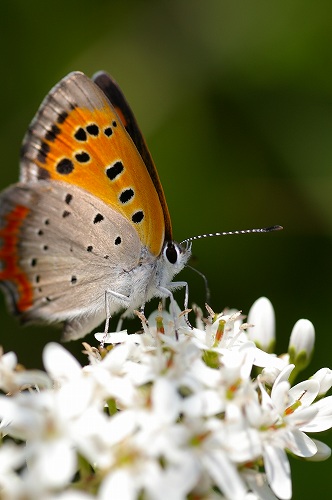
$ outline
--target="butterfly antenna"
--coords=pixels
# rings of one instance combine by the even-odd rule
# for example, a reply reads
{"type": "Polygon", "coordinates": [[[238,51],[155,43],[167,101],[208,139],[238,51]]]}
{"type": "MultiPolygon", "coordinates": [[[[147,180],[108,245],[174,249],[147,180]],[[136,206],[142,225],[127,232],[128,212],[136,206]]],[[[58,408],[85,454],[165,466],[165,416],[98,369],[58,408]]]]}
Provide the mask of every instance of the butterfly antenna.
{"type": "Polygon", "coordinates": [[[194,236],[186,239],[180,242],[180,244],[187,244],[195,240],[203,239],[203,238],[219,236],[234,235],[244,234],[257,233],[264,233],[281,230],[283,229],[283,227],[279,225],[276,225],[272,226],[268,226],[270,227],[251,229],[241,230],[237,230],[224,232],[220,232],[210,233],[194,236]]]}

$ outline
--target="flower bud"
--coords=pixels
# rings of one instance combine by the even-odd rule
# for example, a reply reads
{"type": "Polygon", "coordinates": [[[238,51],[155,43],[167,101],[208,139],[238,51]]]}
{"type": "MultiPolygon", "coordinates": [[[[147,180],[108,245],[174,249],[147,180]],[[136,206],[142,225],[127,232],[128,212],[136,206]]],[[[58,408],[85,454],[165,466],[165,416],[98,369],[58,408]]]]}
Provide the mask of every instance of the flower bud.
{"type": "Polygon", "coordinates": [[[275,316],[273,307],[270,301],[266,297],[262,297],[255,301],[250,310],[248,316],[248,324],[254,326],[249,326],[247,330],[249,339],[253,341],[261,349],[269,353],[273,352],[275,341],[275,316]]]}
{"type": "Polygon", "coordinates": [[[309,320],[305,319],[299,319],[295,324],[291,333],[288,351],[290,358],[289,362],[295,364],[297,371],[302,370],[307,367],[311,359],[313,351],[315,339],[315,332],[313,324],[309,320]]]}

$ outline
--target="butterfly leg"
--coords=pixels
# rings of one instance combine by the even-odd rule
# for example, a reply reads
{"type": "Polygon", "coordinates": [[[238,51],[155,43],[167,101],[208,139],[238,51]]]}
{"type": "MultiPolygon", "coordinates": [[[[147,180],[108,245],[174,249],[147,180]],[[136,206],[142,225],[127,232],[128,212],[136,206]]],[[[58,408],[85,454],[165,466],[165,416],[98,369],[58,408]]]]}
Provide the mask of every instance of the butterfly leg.
{"type": "Polygon", "coordinates": [[[111,317],[111,313],[110,313],[108,305],[109,305],[108,298],[108,293],[106,289],[105,294],[105,306],[106,316],[104,330],[104,336],[106,337],[107,333],[108,335],[109,328],[109,324],[111,317]]]}
{"type": "MultiPolygon", "coordinates": [[[[119,293],[112,290],[105,290],[105,306],[106,316],[104,332],[106,336],[107,335],[109,327],[109,323],[112,316],[111,312],[110,311],[111,307],[111,303],[112,297],[117,302],[118,302],[120,307],[126,308],[130,305],[130,301],[129,297],[119,293]]],[[[120,328],[122,324],[122,316],[121,314],[121,319],[119,320],[120,324],[120,328]]],[[[117,329],[118,331],[119,323],[118,325],[117,329]]]]}
{"type": "MultiPolygon", "coordinates": [[[[172,291],[168,288],[164,287],[159,287],[159,289],[165,296],[169,297],[170,301],[170,307],[174,322],[176,337],[178,340],[178,320],[176,312],[176,302],[173,295],[172,291]]],[[[181,288],[185,288],[185,292],[184,307],[186,311],[188,307],[189,296],[189,292],[188,283],[183,281],[184,282],[173,282],[169,284],[169,287],[173,289],[181,288]]],[[[187,312],[185,315],[185,321],[191,329],[192,327],[187,317],[187,312]]]]}
{"type": "MultiPolygon", "coordinates": [[[[180,282],[173,282],[169,285],[172,286],[174,285],[174,288],[185,288],[184,308],[184,310],[187,311],[188,307],[189,299],[189,287],[187,282],[182,281],[180,282]]],[[[193,328],[188,318],[188,313],[186,312],[184,318],[187,325],[190,329],[194,329],[193,328]]]]}

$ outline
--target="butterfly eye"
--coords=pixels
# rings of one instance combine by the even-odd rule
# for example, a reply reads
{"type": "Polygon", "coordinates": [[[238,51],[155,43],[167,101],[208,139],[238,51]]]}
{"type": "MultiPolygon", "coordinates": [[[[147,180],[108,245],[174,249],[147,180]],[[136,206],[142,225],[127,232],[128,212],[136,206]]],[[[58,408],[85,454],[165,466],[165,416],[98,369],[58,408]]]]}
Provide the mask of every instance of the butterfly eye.
{"type": "Polygon", "coordinates": [[[172,242],[167,242],[166,247],[165,245],[163,253],[165,258],[165,259],[169,261],[171,264],[175,264],[178,260],[180,251],[177,245],[176,245],[172,242]]]}

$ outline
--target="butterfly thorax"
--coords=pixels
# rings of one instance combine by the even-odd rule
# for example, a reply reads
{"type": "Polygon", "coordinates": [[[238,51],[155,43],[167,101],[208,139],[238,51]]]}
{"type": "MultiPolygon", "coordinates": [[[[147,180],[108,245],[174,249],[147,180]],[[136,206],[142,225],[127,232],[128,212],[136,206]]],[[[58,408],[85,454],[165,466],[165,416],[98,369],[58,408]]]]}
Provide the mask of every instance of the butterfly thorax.
{"type": "Polygon", "coordinates": [[[190,248],[185,248],[175,242],[165,242],[161,253],[155,263],[155,269],[150,275],[149,281],[147,285],[147,292],[145,302],[149,301],[152,297],[165,297],[164,289],[173,290],[178,289],[176,283],[172,283],[173,277],[179,273],[185,266],[191,254],[190,248]]]}
{"type": "MultiPolygon", "coordinates": [[[[141,254],[137,265],[130,269],[122,269],[120,273],[121,286],[116,287],[116,291],[129,298],[128,305],[125,298],[122,305],[128,309],[133,310],[143,306],[154,297],[164,297],[165,293],[164,289],[177,289],[176,285],[173,287],[171,282],[173,277],[183,269],[191,254],[190,250],[183,248],[175,242],[168,242],[164,244],[161,254],[157,257],[152,254],[147,247],[142,247],[141,254]],[[172,255],[170,261],[170,248],[172,248],[172,255]]],[[[117,302],[116,297],[112,300],[112,283],[109,284],[110,296],[110,301],[116,308],[121,302],[120,298],[117,302]]]]}

